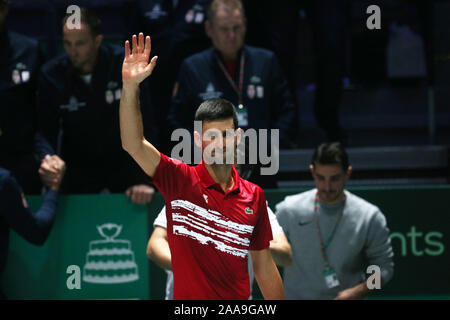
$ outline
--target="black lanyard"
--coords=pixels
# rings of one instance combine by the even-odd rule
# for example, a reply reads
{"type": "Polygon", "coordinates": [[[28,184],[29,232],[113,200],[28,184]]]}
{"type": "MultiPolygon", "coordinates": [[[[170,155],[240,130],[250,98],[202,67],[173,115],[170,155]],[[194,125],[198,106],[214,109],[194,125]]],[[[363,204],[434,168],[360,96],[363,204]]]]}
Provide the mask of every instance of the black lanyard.
{"type": "Polygon", "coordinates": [[[217,55],[216,53],[215,55],[216,59],[220,68],[224,74],[226,78],[238,96],[238,102],[239,108],[242,108],[243,100],[243,86],[244,76],[245,56],[244,51],[242,51],[241,55],[239,73],[239,82],[237,86],[236,84],[226,69],[223,63],[217,55]]]}

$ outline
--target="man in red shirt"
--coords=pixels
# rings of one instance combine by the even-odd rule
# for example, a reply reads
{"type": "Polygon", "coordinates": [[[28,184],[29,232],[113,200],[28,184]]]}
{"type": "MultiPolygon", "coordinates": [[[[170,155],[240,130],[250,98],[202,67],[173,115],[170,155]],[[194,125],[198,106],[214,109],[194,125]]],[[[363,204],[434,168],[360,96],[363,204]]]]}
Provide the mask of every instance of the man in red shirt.
{"type": "Polygon", "coordinates": [[[149,63],[151,45],[149,36],[144,40],[144,35],[140,32],[139,39],[134,35],[132,41],[132,55],[129,42],[125,42],[125,56],[122,72],[123,87],[120,105],[120,121],[122,146],[130,154],[146,173],[164,196],[166,203],[168,239],[172,255],[172,266],[174,277],[174,299],[248,299],[250,295],[247,266],[248,252],[250,251],[256,279],[265,299],[285,299],[284,291],[279,273],[272,259],[269,246],[272,235],[267,213],[265,196],[261,188],[239,177],[233,165],[214,160],[219,155],[229,160],[230,152],[235,152],[240,131],[237,127],[237,117],[235,107],[224,99],[214,99],[202,103],[196,113],[196,120],[202,121],[202,131],[205,135],[195,132],[194,137],[195,143],[203,149],[214,149],[209,158],[204,156],[202,162],[194,168],[162,154],[144,138],[142,119],[139,107],[139,84],[151,74],[156,64],[157,57],[153,57],[149,63]],[[237,131],[238,135],[226,135],[226,139],[214,139],[206,134],[213,132],[225,136],[230,130],[237,131]]]}

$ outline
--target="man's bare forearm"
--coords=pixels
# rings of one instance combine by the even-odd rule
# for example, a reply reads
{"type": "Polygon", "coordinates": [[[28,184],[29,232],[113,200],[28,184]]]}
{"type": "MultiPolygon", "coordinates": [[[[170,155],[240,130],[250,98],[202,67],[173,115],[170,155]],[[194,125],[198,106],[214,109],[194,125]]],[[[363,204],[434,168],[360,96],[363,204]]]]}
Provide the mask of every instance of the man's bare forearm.
{"type": "Polygon", "coordinates": [[[285,248],[280,246],[276,246],[272,247],[271,245],[271,251],[272,257],[276,265],[284,267],[286,266],[290,266],[292,263],[292,255],[288,252],[287,248],[285,248]]]}
{"type": "Polygon", "coordinates": [[[142,147],[144,140],[144,134],[142,116],[140,109],[139,96],[139,86],[123,86],[120,103],[120,108],[119,112],[120,116],[120,126],[122,146],[128,153],[133,154],[142,147]]]}
{"type": "Polygon", "coordinates": [[[273,259],[277,266],[288,266],[292,264],[292,252],[291,248],[287,239],[283,233],[279,233],[274,235],[274,239],[270,243],[270,251],[273,259]]]}
{"type": "Polygon", "coordinates": [[[155,262],[159,266],[167,270],[172,270],[170,249],[166,240],[156,239],[151,239],[148,246],[147,251],[147,257],[155,262]]]}
{"type": "Polygon", "coordinates": [[[274,262],[264,267],[264,269],[259,272],[255,270],[255,277],[261,291],[263,295],[266,300],[284,300],[285,298],[284,290],[281,277],[276,266],[274,262]]]}
{"type": "Polygon", "coordinates": [[[270,253],[269,248],[257,251],[252,251],[251,253],[255,278],[263,295],[266,300],[276,300],[285,299],[284,289],[282,282],[281,277],[275,264],[272,258],[270,253]]]}

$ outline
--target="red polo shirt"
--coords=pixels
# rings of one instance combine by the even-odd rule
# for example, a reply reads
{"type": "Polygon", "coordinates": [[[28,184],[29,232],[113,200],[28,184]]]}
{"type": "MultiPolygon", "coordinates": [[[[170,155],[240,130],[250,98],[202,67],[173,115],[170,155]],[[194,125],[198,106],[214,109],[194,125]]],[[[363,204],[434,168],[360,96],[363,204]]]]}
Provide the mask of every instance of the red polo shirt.
{"type": "Polygon", "coordinates": [[[165,197],[168,239],[172,258],[172,267],[174,278],[174,299],[248,299],[250,295],[249,280],[247,265],[249,250],[261,250],[267,248],[272,237],[267,211],[265,195],[260,187],[239,177],[236,169],[232,166],[232,176],[235,182],[233,188],[226,192],[212,179],[203,163],[193,167],[161,154],[161,161],[151,181],[165,197]]]}

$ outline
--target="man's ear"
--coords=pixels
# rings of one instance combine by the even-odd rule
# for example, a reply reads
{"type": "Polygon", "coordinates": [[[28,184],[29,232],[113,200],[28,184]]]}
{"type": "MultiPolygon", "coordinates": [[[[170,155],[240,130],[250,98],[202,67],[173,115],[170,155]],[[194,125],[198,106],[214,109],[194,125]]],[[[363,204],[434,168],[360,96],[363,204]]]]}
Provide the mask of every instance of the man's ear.
{"type": "Polygon", "coordinates": [[[309,166],[310,171],[312,176],[314,177],[314,167],[311,163],[309,166]]]}
{"type": "Polygon", "coordinates": [[[245,37],[247,30],[247,20],[244,16],[243,20],[244,22],[244,37],[245,37]]]}
{"type": "Polygon", "coordinates": [[[199,132],[198,131],[194,131],[194,142],[197,147],[202,148],[202,140],[199,132]]]}
{"type": "Polygon", "coordinates": [[[350,179],[352,172],[352,166],[349,166],[347,170],[346,177],[348,179],[350,179]]]}
{"type": "Polygon", "coordinates": [[[209,20],[206,20],[204,24],[205,28],[205,32],[208,37],[211,38],[211,28],[212,28],[211,24],[209,20]]]}
{"type": "Polygon", "coordinates": [[[101,35],[97,35],[95,38],[95,45],[97,49],[99,48],[103,40],[103,35],[99,34],[101,35]]]}

